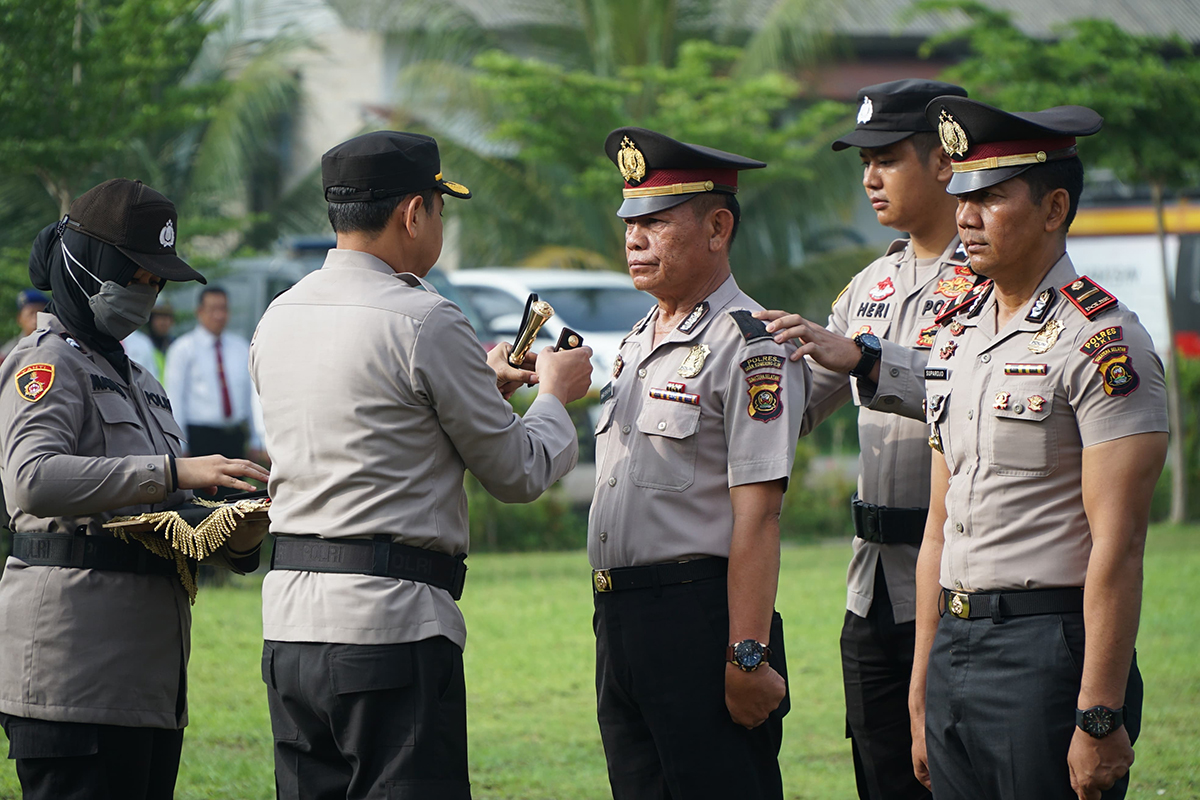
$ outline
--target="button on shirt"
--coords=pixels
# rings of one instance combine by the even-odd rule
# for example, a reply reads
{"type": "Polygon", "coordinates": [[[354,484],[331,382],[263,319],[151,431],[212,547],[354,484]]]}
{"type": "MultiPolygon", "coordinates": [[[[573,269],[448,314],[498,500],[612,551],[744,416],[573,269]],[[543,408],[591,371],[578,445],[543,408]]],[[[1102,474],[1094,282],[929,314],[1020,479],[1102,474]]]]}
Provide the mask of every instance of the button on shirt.
{"type": "MultiPolygon", "coordinates": [[[[921,402],[925,397],[924,370],[935,331],[934,317],[950,302],[973,285],[975,278],[970,272],[957,235],[938,258],[918,260],[908,239],[895,240],[884,255],[858,274],[834,302],[827,329],[848,338],[867,331],[881,338],[882,350],[878,385],[827,370],[810,360],[814,385],[803,428],[805,434],[852,398],[859,405],[858,430],[861,454],[857,496],[865,503],[896,508],[927,508],[929,500],[930,450],[921,402]]],[[[895,621],[901,624],[915,619],[915,571],[918,547],[910,544],[878,544],[855,537],[847,579],[847,609],[865,619],[872,605],[876,564],[881,561],[895,621]]]]}
{"type": "MultiPolygon", "coordinates": [[[[268,451],[272,454],[270,530],[277,534],[370,538],[374,534],[391,533],[395,541],[452,555],[468,552],[468,519],[463,477],[468,468],[492,495],[505,502],[532,501],[576,464],[578,450],[575,426],[558,398],[540,394],[521,419],[501,396],[481,345],[460,309],[413,276],[396,274],[386,263],[359,251],[331,250],[322,269],[307,276],[271,304],[259,324],[251,350],[251,372],[261,399],[268,451]]],[[[442,635],[463,647],[466,633],[462,615],[447,590],[416,582],[364,575],[273,570],[263,582],[264,637],[269,640],[367,644],[411,642],[442,635]]]]}
{"type": "Polygon", "coordinates": [[[164,372],[176,419],[185,432],[189,425],[224,427],[247,424],[250,430],[250,448],[262,448],[262,432],[254,413],[253,388],[247,366],[250,345],[241,337],[225,330],[219,338],[225,379],[232,413],[226,417],[217,361],[217,336],[198,324],[194,329],[176,340],[168,350],[164,372]]]}
{"type": "Polygon", "coordinates": [[[708,310],[688,332],[676,329],[655,347],[653,341],[657,306],[622,343],[619,363],[625,365],[611,384],[612,395],[603,405],[597,427],[597,488],[589,519],[589,560],[595,569],[668,562],[706,556],[728,557],[733,527],[730,487],[789,477],[811,378],[807,364],[785,360],[795,347],[777,344],[768,336],[747,341],[730,311],[762,309],[729,278],[707,298],[708,310]],[[703,359],[692,354],[708,349],[703,359]]]}
{"type": "Polygon", "coordinates": [[[928,420],[941,440],[950,476],[945,502],[947,514],[940,577],[942,587],[978,591],[1084,586],[1092,542],[1081,490],[1082,451],[1086,447],[1127,436],[1168,430],[1163,366],[1137,316],[1123,305],[1110,307],[1088,320],[1059,290],[1078,277],[1066,255],[1047,274],[1028,305],[996,332],[997,303],[993,292],[974,317],[956,316],[963,327],[957,337],[949,325],[939,330],[929,365],[948,368],[948,380],[927,380],[928,420]],[[1028,346],[1047,321],[1062,323],[1062,331],[1046,353],[1035,353],[1028,346]],[[1042,321],[1026,320],[1042,291],[1053,287],[1058,298],[1042,321]],[[944,347],[956,344],[949,358],[940,358],[944,347]]]}

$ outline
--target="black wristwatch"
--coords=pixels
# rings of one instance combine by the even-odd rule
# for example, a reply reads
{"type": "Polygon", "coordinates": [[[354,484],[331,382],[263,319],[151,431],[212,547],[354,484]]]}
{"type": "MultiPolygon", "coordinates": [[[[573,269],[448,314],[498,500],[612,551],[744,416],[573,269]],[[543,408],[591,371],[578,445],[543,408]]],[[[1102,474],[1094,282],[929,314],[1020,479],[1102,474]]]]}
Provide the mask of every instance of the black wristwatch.
{"type": "Polygon", "coordinates": [[[859,333],[852,340],[859,346],[862,354],[861,358],[857,365],[850,371],[850,375],[856,377],[868,377],[876,364],[882,356],[882,350],[879,338],[872,333],[859,333]]]}
{"type": "Polygon", "coordinates": [[[1103,706],[1095,706],[1084,710],[1076,709],[1076,725],[1082,730],[1094,738],[1101,739],[1111,734],[1124,724],[1125,707],[1114,709],[1103,706]]]}
{"type": "Polygon", "coordinates": [[[727,646],[726,660],[745,672],[751,672],[756,670],[770,659],[771,651],[767,645],[752,639],[748,639],[727,646]]]}

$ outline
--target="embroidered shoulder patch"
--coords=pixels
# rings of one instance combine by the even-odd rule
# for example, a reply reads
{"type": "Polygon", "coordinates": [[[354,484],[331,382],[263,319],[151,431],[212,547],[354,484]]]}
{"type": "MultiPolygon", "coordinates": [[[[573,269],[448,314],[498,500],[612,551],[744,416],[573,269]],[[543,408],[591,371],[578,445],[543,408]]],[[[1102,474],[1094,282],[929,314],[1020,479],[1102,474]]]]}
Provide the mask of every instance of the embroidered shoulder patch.
{"type": "Polygon", "coordinates": [[[1106,393],[1111,396],[1127,396],[1135,391],[1140,384],[1140,379],[1132,364],[1132,360],[1128,353],[1128,348],[1116,345],[1105,349],[1094,361],[1098,363],[1098,367],[1103,380],[1103,387],[1106,393]]]}
{"type": "Polygon", "coordinates": [[[1085,275],[1061,288],[1062,294],[1089,319],[1093,318],[1105,309],[1118,303],[1116,297],[1105,290],[1085,275]]]}
{"type": "Polygon", "coordinates": [[[761,339],[772,339],[772,335],[767,330],[764,322],[753,317],[752,312],[745,310],[736,310],[729,313],[736,323],[746,342],[752,342],[761,339]]]}
{"type": "Polygon", "coordinates": [[[760,373],[746,378],[750,399],[748,410],[750,417],[758,421],[767,422],[777,418],[782,414],[783,406],[781,386],[781,375],[773,373],[760,373]]]}
{"type": "Polygon", "coordinates": [[[52,364],[39,363],[26,366],[15,375],[15,382],[20,396],[30,402],[36,402],[46,395],[54,382],[55,368],[52,364]]]}
{"type": "Polygon", "coordinates": [[[1080,349],[1082,353],[1089,357],[1093,356],[1106,346],[1111,343],[1123,340],[1123,330],[1121,326],[1110,326],[1099,331],[1090,338],[1085,343],[1080,349]]]}
{"type": "Polygon", "coordinates": [[[743,361],[740,365],[744,372],[749,372],[760,369],[769,369],[782,370],[785,360],[783,356],[768,354],[753,356],[743,361]]]}

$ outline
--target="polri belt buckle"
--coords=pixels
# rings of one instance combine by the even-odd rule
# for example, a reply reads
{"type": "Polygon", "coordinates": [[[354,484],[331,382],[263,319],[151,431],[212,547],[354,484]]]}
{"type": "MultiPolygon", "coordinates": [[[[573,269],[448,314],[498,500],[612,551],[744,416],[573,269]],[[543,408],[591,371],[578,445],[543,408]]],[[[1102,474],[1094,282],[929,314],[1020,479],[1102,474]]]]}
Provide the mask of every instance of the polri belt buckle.
{"type": "Polygon", "coordinates": [[[596,592],[601,593],[612,592],[612,584],[609,569],[593,570],[593,585],[596,592]]]}
{"type": "Polygon", "coordinates": [[[970,598],[968,594],[955,591],[950,592],[951,597],[947,609],[953,616],[964,619],[969,619],[970,609],[970,598]]]}

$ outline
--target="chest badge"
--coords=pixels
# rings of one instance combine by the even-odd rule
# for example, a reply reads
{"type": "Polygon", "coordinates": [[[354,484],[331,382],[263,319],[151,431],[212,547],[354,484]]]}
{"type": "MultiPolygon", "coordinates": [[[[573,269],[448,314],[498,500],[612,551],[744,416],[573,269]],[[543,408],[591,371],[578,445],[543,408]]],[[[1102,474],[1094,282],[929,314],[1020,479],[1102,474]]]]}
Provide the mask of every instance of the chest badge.
{"type": "Polygon", "coordinates": [[[1029,351],[1038,354],[1043,354],[1049,351],[1057,341],[1065,326],[1062,322],[1056,319],[1049,319],[1033,337],[1027,346],[1029,351]]]}
{"type": "Polygon", "coordinates": [[[691,348],[678,369],[677,373],[680,377],[687,378],[695,377],[699,374],[703,367],[706,359],[711,352],[710,348],[704,344],[697,344],[691,348]]]}
{"type": "Polygon", "coordinates": [[[891,276],[883,279],[867,293],[871,301],[879,302],[894,294],[895,289],[891,276]]]}
{"type": "Polygon", "coordinates": [[[993,408],[997,410],[1007,410],[1009,407],[1010,393],[1006,391],[1000,391],[995,394],[994,399],[993,408]]]}
{"type": "Polygon", "coordinates": [[[1032,395],[1027,400],[1027,405],[1031,412],[1039,413],[1043,411],[1045,403],[1045,398],[1039,395],[1032,395]]]}
{"type": "Polygon", "coordinates": [[[46,395],[53,383],[55,374],[54,364],[30,364],[19,371],[14,378],[20,396],[27,401],[36,402],[46,395]]]}
{"type": "Polygon", "coordinates": [[[958,345],[957,341],[950,341],[943,346],[939,352],[939,357],[943,360],[949,360],[956,352],[958,345]]]}
{"type": "Polygon", "coordinates": [[[966,329],[964,324],[956,320],[949,325],[949,331],[954,336],[960,336],[966,329]]]}
{"type": "Polygon", "coordinates": [[[624,362],[622,356],[618,354],[614,362],[612,370],[612,377],[614,380],[618,378],[622,371],[624,366],[624,362]]]}

